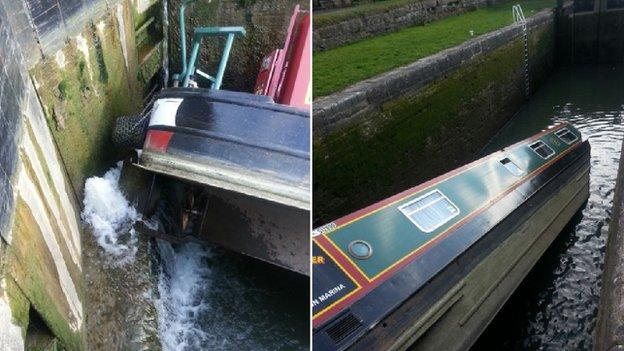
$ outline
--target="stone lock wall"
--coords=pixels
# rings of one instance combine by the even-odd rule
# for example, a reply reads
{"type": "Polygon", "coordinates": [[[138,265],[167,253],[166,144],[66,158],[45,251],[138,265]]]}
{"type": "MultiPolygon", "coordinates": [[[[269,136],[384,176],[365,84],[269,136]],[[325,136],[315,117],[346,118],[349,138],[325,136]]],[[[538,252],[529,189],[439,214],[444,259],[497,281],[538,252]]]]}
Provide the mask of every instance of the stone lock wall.
{"type": "Polygon", "coordinates": [[[0,235],[0,306],[3,316],[0,331],[0,344],[9,345],[10,349],[34,349],[56,343],[67,349],[79,350],[84,348],[84,329],[83,290],[80,229],[75,196],[65,174],[61,160],[48,127],[34,86],[27,72],[28,64],[35,62],[40,57],[32,30],[28,31],[30,14],[24,2],[0,1],[0,28],[2,40],[0,44],[0,83],[0,128],[2,135],[0,139],[0,235]],[[38,325],[34,320],[42,320],[43,326],[38,325]],[[34,333],[39,334],[38,338],[29,337],[34,333]]]}
{"type": "Polygon", "coordinates": [[[150,26],[156,0],[64,0],[49,2],[30,0],[0,0],[0,293],[0,345],[15,349],[54,349],[81,350],[87,348],[88,294],[86,290],[85,272],[93,271],[84,260],[83,231],[79,218],[81,193],[84,179],[109,167],[116,156],[109,143],[112,124],[116,116],[138,112],[151,89],[160,66],[162,50],[157,26],[150,26]]]}
{"type": "Polygon", "coordinates": [[[428,22],[455,14],[473,10],[479,7],[491,3],[491,1],[483,0],[416,0],[390,9],[368,14],[355,15],[339,22],[314,26],[313,39],[313,51],[321,51],[352,43],[370,37],[412,26],[422,25],[428,22]]]}
{"type": "MultiPolygon", "coordinates": [[[[492,136],[515,112],[524,99],[524,78],[523,43],[520,26],[512,25],[395,70],[361,82],[343,91],[315,100],[313,116],[313,152],[314,178],[313,209],[315,226],[323,224],[451,170],[472,160],[492,136]]],[[[552,10],[546,10],[528,19],[531,86],[534,91],[554,64],[554,15],[552,10]]]]}
{"type": "MultiPolygon", "coordinates": [[[[321,10],[325,10],[339,8],[348,7],[353,5],[354,1],[350,0],[313,0],[313,5],[314,11],[321,10]]],[[[358,1],[359,4],[363,1],[358,1]]]]}

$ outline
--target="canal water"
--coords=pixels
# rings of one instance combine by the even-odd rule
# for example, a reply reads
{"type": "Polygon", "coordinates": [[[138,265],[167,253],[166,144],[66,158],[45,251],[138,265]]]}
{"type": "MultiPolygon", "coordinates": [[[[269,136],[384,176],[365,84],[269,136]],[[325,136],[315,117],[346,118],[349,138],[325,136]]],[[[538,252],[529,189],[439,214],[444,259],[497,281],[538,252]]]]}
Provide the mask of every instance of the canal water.
{"type": "Polygon", "coordinates": [[[304,278],[256,260],[229,253],[217,248],[203,247],[197,244],[172,245],[160,240],[157,245],[161,260],[158,289],[160,298],[157,303],[160,339],[164,350],[307,350],[309,341],[308,304],[308,284],[304,278]]]}
{"type": "Polygon", "coordinates": [[[473,350],[495,349],[506,350],[528,349],[533,350],[588,350],[592,348],[598,308],[605,249],[624,127],[622,121],[624,114],[624,69],[607,67],[583,67],[559,68],[490,143],[482,153],[486,154],[530,136],[558,122],[567,121],[573,123],[591,143],[590,197],[585,206],[577,213],[519,287],[474,346],[473,350]]]}
{"type": "MultiPolygon", "coordinates": [[[[158,337],[164,351],[209,350],[307,350],[309,346],[309,285],[308,278],[241,255],[217,248],[192,243],[175,245],[158,239],[154,244],[156,268],[153,277],[146,279],[156,281],[156,291],[143,292],[145,303],[154,303],[157,315],[158,337]]],[[[126,279],[138,279],[132,275],[132,265],[137,263],[138,234],[133,227],[140,220],[152,227],[159,226],[166,231],[170,228],[172,206],[168,205],[166,197],[162,197],[154,216],[147,221],[125,198],[119,186],[121,163],[102,176],[89,178],[85,185],[83,220],[92,230],[94,238],[107,257],[102,263],[126,272],[126,279]]],[[[100,311],[109,314],[122,313],[111,306],[111,311],[100,311]]],[[[149,345],[139,345],[144,349],[150,349],[149,345]]],[[[131,300],[135,300],[136,296],[127,296],[131,300]]]]}
{"type": "MultiPolygon", "coordinates": [[[[159,254],[158,299],[156,305],[158,311],[159,336],[164,350],[307,350],[309,341],[309,285],[308,278],[242,255],[215,247],[203,246],[194,243],[178,244],[157,240],[157,250],[159,254]]],[[[155,216],[167,229],[167,211],[161,206],[155,216]]],[[[165,209],[171,209],[165,202],[161,202],[165,209]]]]}

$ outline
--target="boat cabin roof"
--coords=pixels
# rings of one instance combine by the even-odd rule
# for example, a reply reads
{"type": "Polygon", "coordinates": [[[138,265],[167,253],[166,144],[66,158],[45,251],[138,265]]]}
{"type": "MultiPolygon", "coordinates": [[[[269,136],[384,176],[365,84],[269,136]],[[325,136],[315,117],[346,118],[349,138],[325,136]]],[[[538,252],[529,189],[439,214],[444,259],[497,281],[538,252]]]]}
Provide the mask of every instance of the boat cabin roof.
{"type": "MultiPolygon", "coordinates": [[[[560,124],[534,136],[431,180],[313,230],[313,323],[315,328],[319,327],[428,250],[444,241],[454,232],[503,197],[515,191],[522,202],[532,194],[523,192],[522,184],[529,182],[536,176],[581,143],[581,133],[570,124],[560,124]]],[[[475,238],[465,238],[465,246],[460,245],[436,260],[445,262],[428,262],[434,265],[444,267],[470,245],[469,241],[475,238]]],[[[423,272],[421,277],[414,277],[426,282],[427,278],[423,272]]]]}

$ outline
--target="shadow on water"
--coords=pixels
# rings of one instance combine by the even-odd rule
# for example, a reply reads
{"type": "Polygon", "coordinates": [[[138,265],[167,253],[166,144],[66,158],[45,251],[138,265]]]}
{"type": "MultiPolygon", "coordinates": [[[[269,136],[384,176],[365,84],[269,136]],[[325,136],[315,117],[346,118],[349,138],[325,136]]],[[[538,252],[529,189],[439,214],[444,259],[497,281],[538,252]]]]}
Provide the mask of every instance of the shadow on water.
{"type": "Polygon", "coordinates": [[[591,350],[597,312],[606,242],[623,132],[622,119],[624,115],[624,69],[601,66],[584,66],[558,69],[531,99],[485,148],[483,154],[489,153],[530,136],[558,122],[567,121],[575,125],[591,143],[590,198],[571,220],[521,284],[473,347],[473,350],[497,349],[502,350],[538,349],[561,350],[591,350]]]}

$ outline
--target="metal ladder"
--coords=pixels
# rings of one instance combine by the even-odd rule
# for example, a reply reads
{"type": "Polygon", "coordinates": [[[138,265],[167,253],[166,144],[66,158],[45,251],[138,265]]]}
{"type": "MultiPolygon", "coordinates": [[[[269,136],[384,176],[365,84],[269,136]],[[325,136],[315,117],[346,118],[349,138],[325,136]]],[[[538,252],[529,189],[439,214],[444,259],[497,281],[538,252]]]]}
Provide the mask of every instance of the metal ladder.
{"type": "Polygon", "coordinates": [[[528,32],[527,23],[521,7],[519,4],[517,4],[512,6],[512,12],[514,23],[522,25],[523,36],[524,42],[524,58],[525,80],[525,95],[527,99],[530,97],[530,84],[529,67],[528,44],[528,32]]]}

